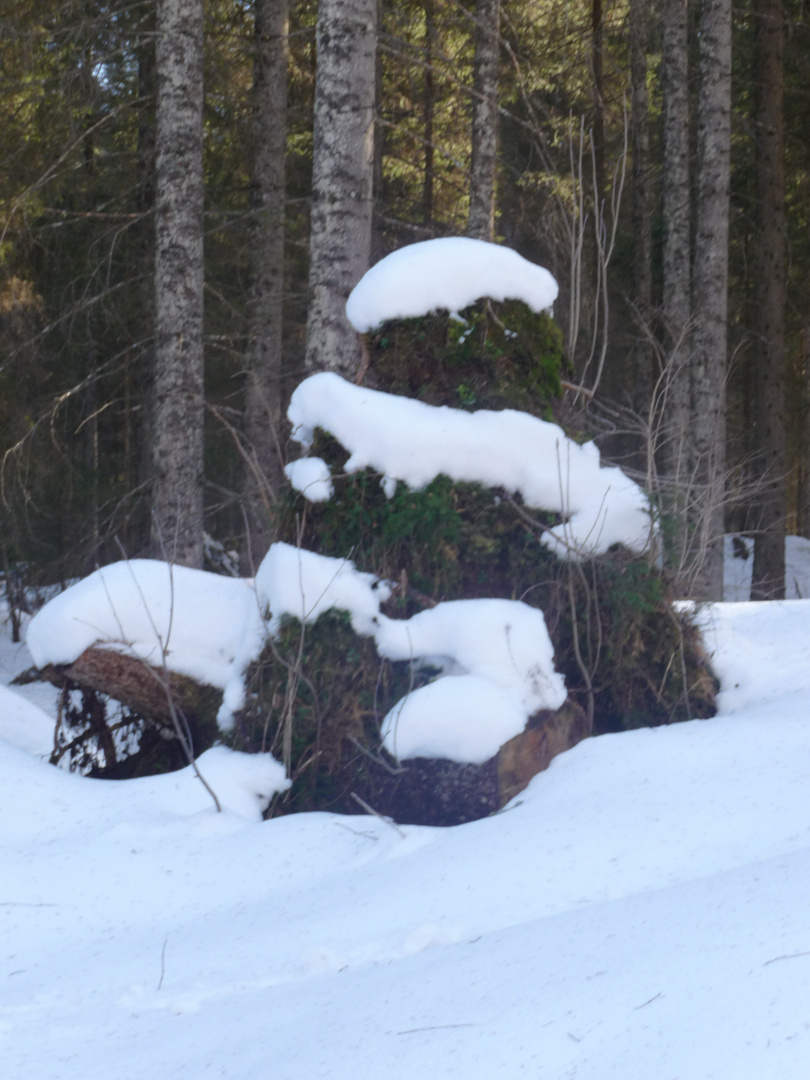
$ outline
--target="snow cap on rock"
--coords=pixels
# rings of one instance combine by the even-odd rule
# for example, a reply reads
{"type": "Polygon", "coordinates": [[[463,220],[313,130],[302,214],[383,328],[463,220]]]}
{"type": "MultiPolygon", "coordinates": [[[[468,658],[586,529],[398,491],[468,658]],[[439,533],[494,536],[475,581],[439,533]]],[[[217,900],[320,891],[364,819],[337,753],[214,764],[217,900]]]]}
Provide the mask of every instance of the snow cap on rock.
{"type": "Polygon", "coordinates": [[[346,306],[347,315],[354,328],[364,334],[390,319],[421,316],[440,309],[456,313],[484,296],[493,300],[518,299],[539,312],[550,308],[558,295],[558,284],[548,270],[528,261],[511,249],[483,241],[464,237],[452,237],[424,241],[404,247],[385,257],[368,271],[350,294],[346,306]]]}

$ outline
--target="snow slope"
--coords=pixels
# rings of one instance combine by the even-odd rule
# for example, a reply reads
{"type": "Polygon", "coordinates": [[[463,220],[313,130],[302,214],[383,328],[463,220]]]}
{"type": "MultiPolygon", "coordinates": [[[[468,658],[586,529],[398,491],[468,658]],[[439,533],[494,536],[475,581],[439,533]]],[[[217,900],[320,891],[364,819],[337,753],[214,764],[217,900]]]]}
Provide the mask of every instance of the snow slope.
{"type": "MultiPolygon", "coordinates": [[[[395,828],[375,818],[306,815],[258,823],[261,781],[225,750],[209,776],[231,809],[219,816],[188,773],[121,783],[86,780],[54,769],[0,740],[1,941],[0,1052],[4,1075],[19,1080],[170,1080],[211,1076],[244,1080],[268,1073],[279,1080],[533,1077],[632,1080],[733,1078],[737,1080],[803,1080],[810,1068],[810,926],[806,914],[810,877],[809,603],[716,605],[702,614],[724,687],[717,719],[588,740],[555,761],[506,812],[455,829],[395,828]]],[[[14,710],[8,690],[0,700],[0,734],[14,710]]]]}

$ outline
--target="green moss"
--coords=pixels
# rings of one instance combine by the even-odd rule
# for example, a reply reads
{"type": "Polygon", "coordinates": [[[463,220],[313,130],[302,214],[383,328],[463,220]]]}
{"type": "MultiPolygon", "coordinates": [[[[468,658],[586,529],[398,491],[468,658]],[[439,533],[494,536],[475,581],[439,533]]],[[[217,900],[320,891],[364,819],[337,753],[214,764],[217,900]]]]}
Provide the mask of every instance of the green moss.
{"type": "Polygon", "coordinates": [[[458,318],[439,312],[420,318],[393,320],[368,338],[370,366],[369,383],[396,394],[417,398],[433,405],[448,405],[469,410],[515,408],[546,418],[561,393],[560,376],[567,366],[561,332],[548,313],[533,313],[523,303],[482,301],[465,309],[458,318]]]}
{"type": "Polygon", "coordinates": [[[409,665],[381,660],[371,639],[356,635],[345,612],[328,611],[313,624],[304,626],[297,620],[285,619],[277,641],[269,647],[250,671],[248,701],[230,740],[233,747],[251,752],[269,751],[289,765],[293,786],[274,806],[276,814],[316,808],[355,813],[358,808],[350,793],[369,791],[369,774],[386,771],[367,755],[379,756],[379,729],[385,715],[398,700],[430,678],[430,672],[412,673],[409,665]]]}

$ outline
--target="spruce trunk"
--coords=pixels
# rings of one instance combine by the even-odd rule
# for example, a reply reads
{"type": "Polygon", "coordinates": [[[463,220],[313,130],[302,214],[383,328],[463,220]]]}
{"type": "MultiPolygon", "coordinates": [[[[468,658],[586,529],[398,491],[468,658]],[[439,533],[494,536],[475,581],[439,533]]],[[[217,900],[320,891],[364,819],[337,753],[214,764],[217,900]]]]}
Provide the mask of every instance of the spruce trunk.
{"type": "Polygon", "coordinates": [[[156,309],[152,513],[152,547],[157,555],[186,566],[201,567],[203,559],[203,178],[202,74],[203,0],[160,0],[158,7],[157,59],[156,204],[156,309]]]}
{"type": "Polygon", "coordinates": [[[785,300],[786,282],[783,102],[783,29],[781,0],[757,0],[755,6],[756,28],[755,59],[755,131],[757,187],[756,278],[754,313],[755,348],[757,380],[757,438],[762,471],[758,501],[758,516],[751,591],[751,599],[782,599],[785,594],[785,514],[787,465],[785,407],[785,300]]]}
{"type": "Polygon", "coordinates": [[[691,528],[695,568],[693,596],[704,601],[722,599],[726,455],[725,451],[729,200],[730,176],[731,60],[731,0],[703,0],[699,45],[699,73],[697,183],[695,254],[692,288],[693,331],[690,342],[692,407],[691,474],[694,479],[691,528]]]}
{"type": "Polygon", "coordinates": [[[308,371],[333,370],[351,377],[357,373],[361,358],[359,340],[344,311],[349,294],[368,268],[371,248],[376,74],[377,0],[320,0],[317,27],[317,64],[314,115],[313,182],[310,250],[309,303],[305,365],[308,371]]]}

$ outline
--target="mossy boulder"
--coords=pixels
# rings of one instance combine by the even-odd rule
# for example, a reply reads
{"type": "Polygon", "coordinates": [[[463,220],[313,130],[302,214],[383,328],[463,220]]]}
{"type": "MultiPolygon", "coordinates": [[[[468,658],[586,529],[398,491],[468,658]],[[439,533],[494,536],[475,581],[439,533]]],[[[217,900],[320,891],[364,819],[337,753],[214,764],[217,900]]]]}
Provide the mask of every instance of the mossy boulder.
{"type": "MultiPolygon", "coordinates": [[[[439,477],[418,492],[400,482],[389,499],[374,469],[346,474],[347,451],[326,432],[317,431],[311,453],[327,461],[335,493],[329,501],[314,504],[291,492],[279,504],[276,522],[279,539],[337,558],[350,558],[358,568],[395,583],[384,613],[402,619],[444,600],[498,597],[522,601],[542,609],[569,693],[565,715],[532,720],[518,742],[481,767],[423,760],[396,763],[380,750],[380,721],[398,699],[436,674],[379,659],[372,641],[354,636],[347,618],[334,612],[306,629],[292,622],[254,671],[253,697],[237,728],[235,746],[284,752],[293,777],[292,791],[278,800],[274,812],[316,808],[357,810],[355,796],[400,820],[450,823],[500,808],[505,791],[516,791],[557,753],[590,732],[600,733],[713,715],[715,688],[698,632],[686,614],[672,605],[669,582],[650,560],[617,547],[591,562],[562,562],[539,542],[543,532],[560,517],[527,509],[511,492],[439,477]]],[[[376,389],[420,398],[428,404],[468,408],[520,408],[544,419],[556,413],[564,362],[557,329],[548,316],[535,316],[521,305],[481,303],[462,312],[463,322],[444,314],[392,322],[365,338],[370,363],[364,380],[376,389]]]]}

